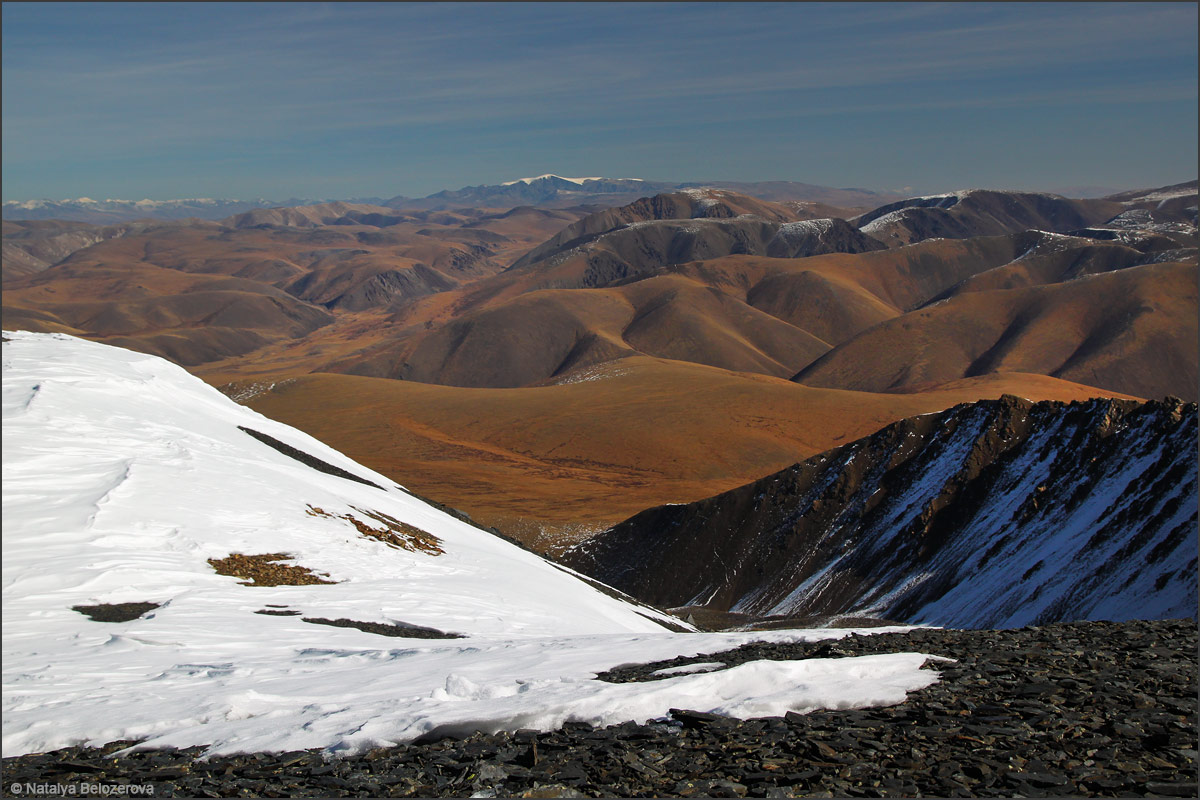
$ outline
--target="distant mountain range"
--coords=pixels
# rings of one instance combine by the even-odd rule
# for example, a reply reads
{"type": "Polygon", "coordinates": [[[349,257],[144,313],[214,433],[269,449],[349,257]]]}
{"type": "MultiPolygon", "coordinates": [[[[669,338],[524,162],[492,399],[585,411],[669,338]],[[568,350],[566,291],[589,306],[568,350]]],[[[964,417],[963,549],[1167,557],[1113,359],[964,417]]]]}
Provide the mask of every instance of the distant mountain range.
{"type": "MultiPolygon", "coordinates": [[[[699,189],[725,190],[773,202],[790,204],[807,217],[850,216],[842,212],[874,212],[858,221],[864,225],[887,213],[916,207],[937,208],[940,198],[964,199],[964,192],[914,199],[898,193],[857,188],[835,188],[792,181],[740,182],[721,181],[703,182],[649,181],[635,178],[569,177],[547,174],[490,185],[469,186],[456,190],[444,190],[418,199],[405,196],[272,200],[260,198],[252,200],[197,198],[166,200],[81,199],[4,201],[2,215],[5,220],[67,220],[96,224],[112,224],[139,220],[220,219],[258,209],[292,208],[338,202],[427,211],[466,208],[512,208],[520,206],[561,209],[581,207],[589,211],[632,203],[642,197],[699,189]]],[[[1103,187],[1078,187],[1078,192],[1063,192],[1067,197],[1100,198],[1103,187]]],[[[1195,181],[1159,190],[1195,195],[1195,181]]],[[[1105,200],[1128,203],[1138,191],[1105,194],[1105,200]]]]}
{"type": "Polygon", "coordinates": [[[597,177],[571,178],[548,174],[494,185],[471,186],[455,191],[442,191],[421,199],[397,197],[384,201],[384,205],[398,208],[445,209],[463,206],[510,207],[521,205],[561,208],[583,205],[612,206],[630,203],[642,197],[702,188],[722,189],[776,202],[818,203],[845,208],[872,208],[903,196],[855,188],[835,188],[790,181],[748,182],[679,182],[649,181],[633,178],[616,179],[597,177]]]}
{"type": "MultiPolygon", "coordinates": [[[[700,187],[724,189],[778,202],[815,203],[866,210],[899,199],[903,196],[860,189],[840,189],[789,181],[758,182],[662,182],[628,178],[614,179],[600,177],[570,178],[550,174],[492,185],[469,186],[458,190],[444,190],[420,199],[403,196],[350,198],[344,202],[381,206],[397,209],[438,210],[469,207],[484,208],[511,208],[524,205],[548,208],[563,208],[582,205],[607,206],[626,204],[642,197],[700,187]]],[[[170,220],[192,218],[217,220],[256,209],[309,206],[333,202],[329,199],[244,200],[201,198],[137,201],[81,197],[77,199],[12,201],[3,202],[3,218],[9,220],[71,220],[99,225],[148,219],[170,220]]]]}
{"type": "Polygon", "coordinates": [[[85,197],[55,201],[43,199],[24,201],[4,201],[2,212],[5,220],[67,220],[98,224],[107,224],[149,219],[170,220],[193,218],[215,220],[253,209],[308,205],[321,202],[294,198],[281,201],[195,198],[156,201],[147,199],[135,201],[116,199],[97,200],[85,197]]]}

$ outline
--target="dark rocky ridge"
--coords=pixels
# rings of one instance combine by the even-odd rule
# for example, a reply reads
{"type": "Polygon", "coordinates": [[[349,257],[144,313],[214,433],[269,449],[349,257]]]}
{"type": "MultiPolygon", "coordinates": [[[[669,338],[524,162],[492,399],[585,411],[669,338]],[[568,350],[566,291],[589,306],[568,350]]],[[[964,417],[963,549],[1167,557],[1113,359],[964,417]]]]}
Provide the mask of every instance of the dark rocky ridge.
{"type": "Polygon", "coordinates": [[[582,281],[566,283],[551,279],[544,288],[576,288],[601,286],[653,271],[663,266],[736,254],[763,255],[779,258],[798,258],[831,253],[857,253],[883,249],[883,245],[840,219],[798,220],[795,212],[787,207],[731,192],[715,190],[695,190],[642,198],[626,206],[604,210],[580,219],[514,262],[511,271],[552,268],[571,258],[586,258],[588,268],[582,281]]]}
{"type": "Polygon", "coordinates": [[[750,211],[766,220],[781,222],[794,220],[794,213],[786,207],[757,201],[749,197],[723,192],[713,192],[710,197],[705,197],[698,191],[665,193],[642,197],[621,207],[609,208],[590,214],[571,224],[515,262],[513,266],[517,268],[544,260],[555,255],[580,246],[603,235],[636,223],[656,221],[702,219],[729,219],[750,211]]]}
{"type": "MultiPolygon", "coordinates": [[[[574,258],[584,259],[586,266],[581,277],[554,275],[537,284],[537,288],[597,288],[657,274],[666,266],[736,255],[763,255],[774,258],[803,258],[834,253],[861,253],[884,249],[878,242],[860,233],[841,219],[799,221],[782,224],[752,217],[707,218],[702,221],[661,220],[618,228],[544,259],[544,265],[552,268],[574,258]]],[[[529,262],[531,272],[543,267],[543,262],[529,262]]]]}
{"type": "MultiPolygon", "coordinates": [[[[680,710],[667,723],[626,724],[600,729],[572,722],[555,732],[516,731],[384,748],[353,757],[327,761],[318,750],[199,758],[203,748],[112,755],[134,742],[114,742],[101,748],[74,748],[3,759],[5,794],[28,783],[62,785],[150,784],[156,797],[282,796],[553,797],[618,796],[715,797],[968,796],[1197,796],[1197,627],[1192,621],[1080,623],[1001,631],[916,630],[909,633],[853,636],[829,643],[783,645],[755,644],[725,653],[698,655],[684,662],[721,661],[729,665],[755,659],[833,658],[882,652],[915,651],[957,659],[954,663],[934,662],[941,679],[898,706],[738,721],[680,710]]],[[[607,673],[608,680],[644,679],[662,663],[607,673]]]]}
{"type": "Polygon", "coordinates": [[[1057,232],[1081,229],[1104,222],[1126,209],[1120,203],[1109,200],[1074,200],[1051,194],[984,190],[970,190],[940,195],[908,199],[884,205],[851,220],[859,229],[892,248],[935,237],[956,239],[1018,232],[1029,228],[1057,232]]]}
{"type": "Polygon", "coordinates": [[[874,434],[747,485],[695,503],[651,508],[577,546],[562,558],[567,565],[645,601],[662,607],[699,606],[760,616],[876,616],[894,620],[964,627],[1004,627],[1064,620],[1192,615],[1196,608],[1197,436],[1195,403],[1098,400],[1076,403],[1032,402],[1009,396],[899,421],[874,434]]]}

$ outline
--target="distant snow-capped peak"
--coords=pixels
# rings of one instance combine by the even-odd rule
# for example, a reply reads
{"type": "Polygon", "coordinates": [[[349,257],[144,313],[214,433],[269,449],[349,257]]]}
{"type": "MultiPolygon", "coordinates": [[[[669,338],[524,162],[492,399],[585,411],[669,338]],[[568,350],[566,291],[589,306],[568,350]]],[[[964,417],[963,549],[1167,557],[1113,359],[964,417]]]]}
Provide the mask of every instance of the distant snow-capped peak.
{"type": "Polygon", "coordinates": [[[504,182],[498,185],[505,186],[515,185],[519,183],[528,184],[545,179],[554,178],[581,185],[588,181],[614,180],[643,181],[639,178],[632,178],[610,179],[601,176],[583,177],[567,177],[555,174],[550,173],[532,177],[521,178],[516,180],[504,182]]]}

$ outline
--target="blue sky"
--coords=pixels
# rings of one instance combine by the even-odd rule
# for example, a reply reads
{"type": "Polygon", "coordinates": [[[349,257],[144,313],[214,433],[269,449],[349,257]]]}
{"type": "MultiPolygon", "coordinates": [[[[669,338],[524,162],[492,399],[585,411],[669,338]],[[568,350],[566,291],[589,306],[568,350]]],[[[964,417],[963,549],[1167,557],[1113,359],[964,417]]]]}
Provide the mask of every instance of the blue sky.
{"type": "Polygon", "coordinates": [[[410,196],[546,173],[672,180],[795,180],[825,185],[925,192],[978,186],[1042,190],[1085,185],[1130,188],[1180,182],[1197,176],[1197,6],[1193,3],[134,3],[3,3],[3,199],[61,198],[298,197],[410,196]]]}

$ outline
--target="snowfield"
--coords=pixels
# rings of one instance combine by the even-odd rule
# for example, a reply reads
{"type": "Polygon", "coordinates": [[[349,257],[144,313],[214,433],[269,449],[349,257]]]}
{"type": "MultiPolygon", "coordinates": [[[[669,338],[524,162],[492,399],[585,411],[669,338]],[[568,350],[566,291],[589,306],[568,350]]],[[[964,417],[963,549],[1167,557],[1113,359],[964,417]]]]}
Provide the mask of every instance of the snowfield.
{"type": "Polygon", "coordinates": [[[8,756],[121,739],[145,740],[142,747],[206,745],[212,753],[320,747],[331,753],[351,753],[440,733],[556,727],[572,719],[599,725],[666,717],[672,706],[743,717],[892,704],[937,680],[920,653],[790,662],[759,661],[707,672],[681,672],[648,683],[608,684],[594,677],[611,667],[729,649],[749,641],[808,641],[847,635],[847,630],[704,634],[669,632],[678,621],[595,588],[565,569],[448,515],[309,436],[250,411],[163,359],[61,335],[5,332],[3,355],[3,755],[8,756]],[[216,571],[214,563],[233,555],[270,556],[279,565],[304,568],[319,583],[263,585],[216,571]],[[155,604],[130,622],[98,622],[73,607],[131,603],[155,604]],[[395,637],[308,619],[407,627],[395,637]],[[463,638],[409,638],[416,628],[430,628],[463,638]]]}

